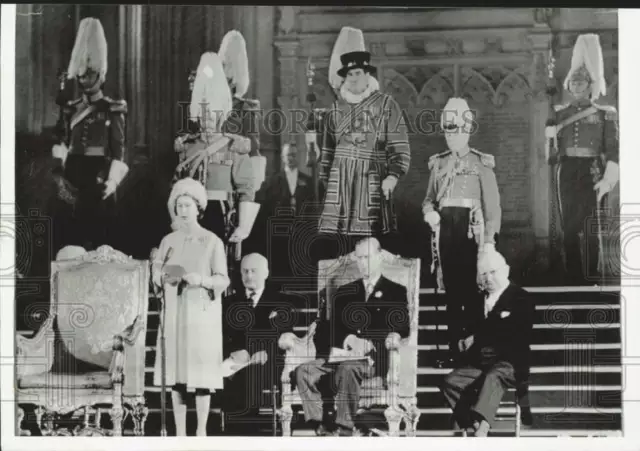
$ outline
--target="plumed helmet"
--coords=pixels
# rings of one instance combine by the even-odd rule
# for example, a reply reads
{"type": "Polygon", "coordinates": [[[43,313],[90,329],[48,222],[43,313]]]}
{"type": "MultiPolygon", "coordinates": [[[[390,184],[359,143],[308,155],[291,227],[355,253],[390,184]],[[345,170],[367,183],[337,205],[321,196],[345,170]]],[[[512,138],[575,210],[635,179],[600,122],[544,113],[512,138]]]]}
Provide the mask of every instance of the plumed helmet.
{"type": "Polygon", "coordinates": [[[93,70],[98,73],[102,82],[105,80],[108,67],[108,52],[107,43],[101,22],[96,18],[84,18],[80,23],[68,68],[68,78],[72,79],[82,75],[89,69],[93,70]]]}
{"type": "Polygon", "coordinates": [[[190,118],[200,118],[202,127],[212,128],[216,131],[220,131],[224,123],[232,109],[232,98],[228,83],[225,75],[220,57],[214,52],[206,52],[201,57],[194,82],[191,100],[190,111],[190,118]]]}
{"type": "Polygon", "coordinates": [[[574,46],[571,61],[571,67],[564,82],[565,89],[569,90],[569,84],[571,80],[577,78],[588,79],[591,83],[591,99],[595,101],[598,97],[606,95],[606,83],[604,75],[604,67],[603,56],[598,34],[584,34],[579,36],[574,46]]]}
{"type": "Polygon", "coordinates": [[[236,30],[231,30],[224,36],[219,49],[219,54],[223,64],[225,74],[231,86],[235,88],[235,96],[242,98],[248,90],[250,79],[248,60],[245,40],[241,33],[236,30]]]}

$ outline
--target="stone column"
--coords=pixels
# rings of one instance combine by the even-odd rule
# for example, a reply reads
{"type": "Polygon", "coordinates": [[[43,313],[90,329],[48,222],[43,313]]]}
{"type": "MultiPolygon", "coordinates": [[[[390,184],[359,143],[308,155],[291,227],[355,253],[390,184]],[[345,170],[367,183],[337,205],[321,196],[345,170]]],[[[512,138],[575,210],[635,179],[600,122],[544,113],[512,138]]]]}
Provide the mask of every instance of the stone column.
{"type": "MultiPolygon", "coordinates": [[[[279,54],[278,58],[280,67],[279,78],[280,76],[280,90],[277,100],[278,106],[281,112],[277,114],[271,114],[272,118],[265,118],[269,124],[275,124],[275,131],[279,131],[280,139],[277,146],[281,147],[283,143],[289,142],[292,138],[292,133],[295,133],[293,121],[295,119],[293,110],[300,108],[299,90],[298,57],[298,52],[300,44],[297,40],[289,39],[276,42],[279,54]]],[[[304,155],[298,156],[303,159],[304,155]]]]}
{"type": "Polygon", "coordinates": [[[530,100],[530,154],[529,158],[531,199],[532,226],[536,243],[535,248],[535,268],[532,268],[537,275],[541,275],[549,270],[550,260],[550,234],[552,195],[552,188],[551,168],[545,159],[545,127],[549,112],[549,100],[546,91],[548,72],[549,49],[552,37],[550,28],[544,24],[538,24],[529,33],[532,54],[529,84],[532,88],[532,94],[530,100]]]}

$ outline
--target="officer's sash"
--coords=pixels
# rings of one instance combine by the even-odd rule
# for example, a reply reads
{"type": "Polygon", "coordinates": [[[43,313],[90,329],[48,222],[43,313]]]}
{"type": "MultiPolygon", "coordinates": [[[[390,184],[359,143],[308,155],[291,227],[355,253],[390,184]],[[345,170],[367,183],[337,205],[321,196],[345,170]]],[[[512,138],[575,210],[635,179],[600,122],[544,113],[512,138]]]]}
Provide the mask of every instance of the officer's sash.
{"type": "Polygon", "coordinates": [[[70,128],[72,129],[89,115],[95,111],[97,106],[93,105],[89,105],[88,107],[81,111],[75,114],[72,118],[70,124],[70,128]]]}
{"type": "Polygon", "coordinates": [[[558,124],[556,130],[557,134],[561,129],[593,114],[597,112],[598,110],[596,107],[592,106],[571,116],[558,124]]]}

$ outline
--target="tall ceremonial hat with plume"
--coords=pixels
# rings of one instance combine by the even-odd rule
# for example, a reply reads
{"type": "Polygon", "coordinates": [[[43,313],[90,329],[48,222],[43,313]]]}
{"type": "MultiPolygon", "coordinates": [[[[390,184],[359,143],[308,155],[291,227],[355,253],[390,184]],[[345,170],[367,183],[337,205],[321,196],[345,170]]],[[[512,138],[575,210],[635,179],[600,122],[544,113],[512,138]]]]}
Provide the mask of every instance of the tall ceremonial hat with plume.
{"type": "Polygon", "coordinates": [[[232,99],[231,92],[224,71],[220,57],[214,52],[205,52],[201,57],[194,82],[191,100],[190,113],[190,118],[200,118],[201,126],[220,132],[224,123],[232,109],[232,99]]]}
{"type": "Polygon", "coordinates": [[[349,70],[359,68],[372,75],[376,75],[376,68],[370,64],[371,54],[366,51],[363,33],[361,30],[351,27],[343,27],[340,32],[333,49],[330,61],[329,72],[329,82],[334,89],[339,89],[343,82],[349,70]]]}
{"type": "Polygon", "coordinates": [[[108,66],[108,50],[107,43],[104,31],[100,21],[96,18],[89,17],[83,19],[80,23],[68,68],[68,78],[73,79],[84,74],[89,69],[98,72],[101,82],[105,82],[108,66]]]}
{"type": "Polygon", "coordinates": [[[578,37],[573,49],[571,63],[571,67],[564,82],[565,89],[569,90],[569,84],[572,79],[585,79],[590,81],[591,87],[592,100],[596,100],[598,97],[606,95],[606,84],[604,74],[604,66],[602,50],[598,34],[583,34],[578,37]]]}
{"type": "Polygon", "coordinates": [[[225,73],[231,87],[235,88],[235,96],[242,98],[247,93],[250,81],[249,67],[245,40],[242,34],[236,30],[230,30],[223,38],[218,52],[222,61],[225,73]]]}

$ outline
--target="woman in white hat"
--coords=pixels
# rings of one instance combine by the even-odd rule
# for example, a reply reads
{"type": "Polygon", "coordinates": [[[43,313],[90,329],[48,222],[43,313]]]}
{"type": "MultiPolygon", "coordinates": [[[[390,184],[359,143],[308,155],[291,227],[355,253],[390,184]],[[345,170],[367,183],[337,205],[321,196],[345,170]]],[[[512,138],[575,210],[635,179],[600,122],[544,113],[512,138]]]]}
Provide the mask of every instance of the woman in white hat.
{"type": "MultiPolygon", "coordinates": [[[[164,290],[163,316],[166,347],[166,385],[172,387],[172,400],[177,436],[186,436],[186,392],[195,392],[198,423],[197,436],[205,436],[210,406],[210,392],[223,388],[222,361],[222,294],[229,284],[224,245],[219,237],[199,225],[198,220],[207,206],[207,195],[203,185],[191,178],[185,178],[175,183],[169,198],[168,207],[174,219],[174,231],[162,240],[153,262],[152,272],[154,284],[164,290]]],[[[161,351],[159,334],[155,366],[154,385],[161,385],[161,351]]]]}

